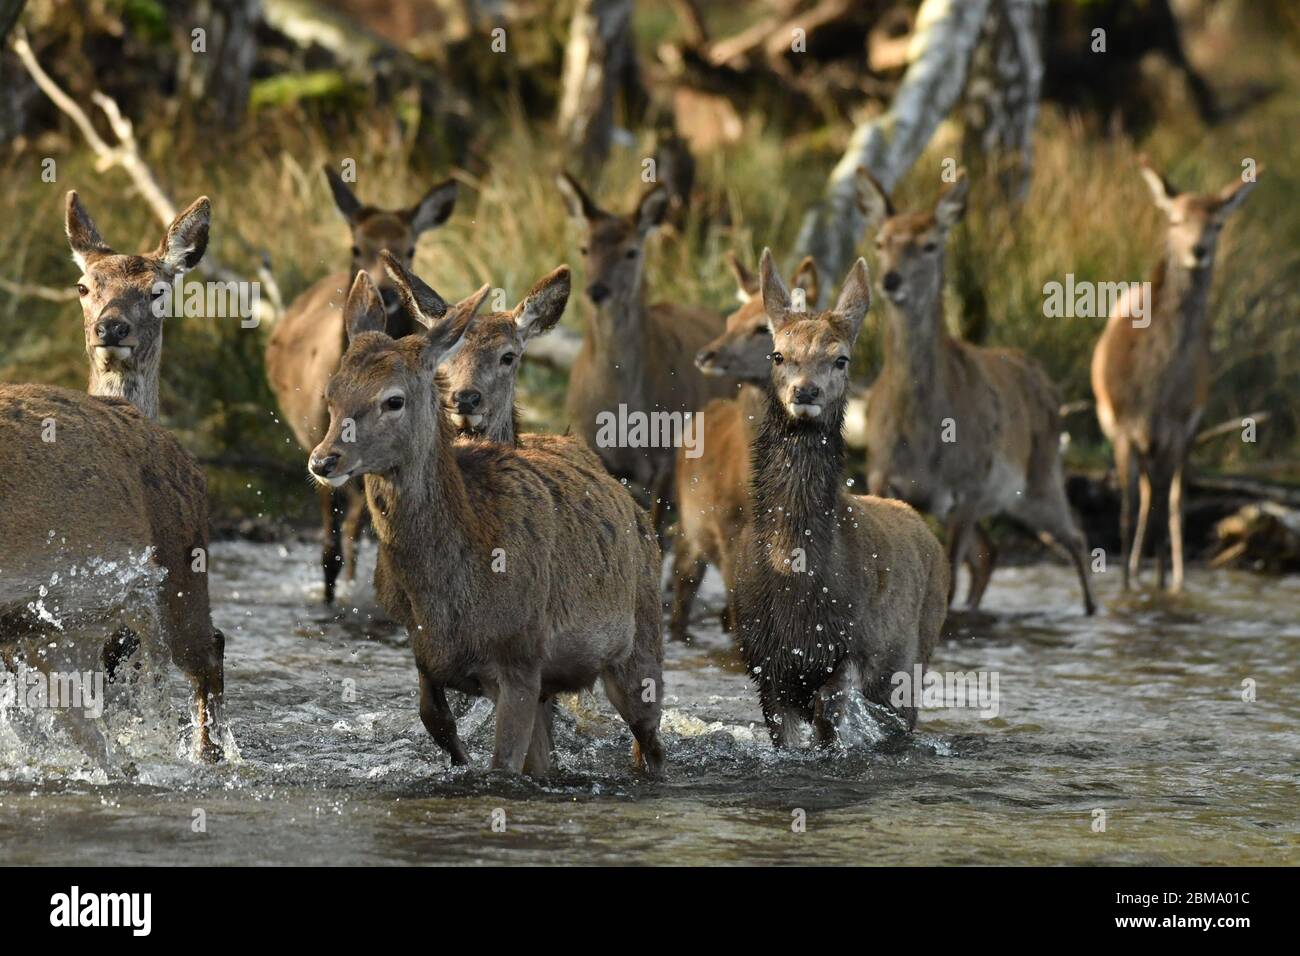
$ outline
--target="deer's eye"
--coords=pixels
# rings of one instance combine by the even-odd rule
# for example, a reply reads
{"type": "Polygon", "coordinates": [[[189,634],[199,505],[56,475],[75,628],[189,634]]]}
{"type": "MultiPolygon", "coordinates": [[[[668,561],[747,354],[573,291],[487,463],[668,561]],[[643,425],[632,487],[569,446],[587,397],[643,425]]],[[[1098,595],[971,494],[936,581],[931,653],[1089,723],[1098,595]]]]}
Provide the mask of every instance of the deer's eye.
{"type": "Polygon", "coordinates": [[[934,253],[938,248],[938,244],[934,240],[926,242],[923,246],[923,252],[928,253],[934,253]]]}
{"type": "Polygon", "coordinates": [[[846,356],[840,356],[835,359],[834,365],[836,369],[844,370],[849,365],[850,359],[846,356]]]}
{"type": "Polygon", "coordinates": [[[585,245],[581,245],[579,248],[580,253],[585,256],[588,252],[588,247],[585,245]]]}
{"type": "Polygon", "coordinates": [[[79,296],[86,296],[89,291],[87,287],[81,283],[77,283],[76,288],[79,296]]]}
{"type": "Polygon", "coordinates": [[[394,411],[401,410],[404,406],[404,397],[401,395],[392,395],[383,400],[381,407],[386,411],[394,411]]]}
{"type": "Polygon", "coordinates": [[[410,247],[407,252],[407,258],[413,260],[416,251],[414,247],[410,247]]]}
{"type": "Polygon", "coordinates": [[[506,366],[512,365],[516,357],[514,353],[508,352],[501,357],[501,365],[506,366]]]}
{"type": "Polygon", "coordinates": [[[637,254],[637,249],[632,248],[625,251],[625,258],[629,260],[636,258],[637,254]]]}
{"type": "Polygon", "coordinates": [[[768,329],[762,326],[759,326],[754,329],[753,334],[755,336],[760,336],[768,333],[768,329]]]}
{"type": "Polygon", "coordinates": [[[354,245],[351,248],[351,255],[354,257],[358,257],[362,254],[358,246],[354,245]]]}
{"type": "Polygon", "coordinates": [[[773,364],[780,365],[785,360],[781,352],[774,351],[768,355],[773,364]]]}

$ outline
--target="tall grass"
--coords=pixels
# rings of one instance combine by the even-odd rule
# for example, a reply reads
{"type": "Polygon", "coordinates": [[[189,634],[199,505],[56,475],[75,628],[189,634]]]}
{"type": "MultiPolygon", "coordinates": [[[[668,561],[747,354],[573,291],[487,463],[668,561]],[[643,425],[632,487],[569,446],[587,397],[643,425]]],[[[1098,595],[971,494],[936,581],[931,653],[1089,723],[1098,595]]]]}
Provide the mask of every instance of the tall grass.
{"type": "MultiPolygon", "coordinates": [[[[452,173],[464,187],[452,219],[420,242],[415,269],[447,297],[460,297],[487,281],[515,302],[535,279],[565,260],[575,266],[575,289],[584,288],[576,232],[552,183],[567,154],[550,138],[549,123],[507,103],[469,150],[468,169],[447,170],[446,151],[419,152],[394,113],[370,108],[342,123],[300,107],[257,111],[241,133],[216,143],[201,129],[140,126],[149,159],[178,202],[206,192],[213,200],[212,250],[227,264],[252,274],[263,249],[287,301],[325,273],[347,267],[349,236],[319,169],[355,159],[358,195],[374,205],[410,205],[437,179],[452,173]]],[[[976,181],[962,240],[949,243],[949,268],[975,276],[990,310],[989,342],[1022,347],[1046,366],[1068,400],[1089,398],[1088,362],[1103,319],[1046,319],[1042,285],[1051,280],[1137,281],[1148,277],[1159,254],[1163,226],[1136,171],[1136,147],[1122,136],[1101,134],[1048,108],[1038,125],[1034,182],[1023,207],[1008,209],[976,181]]],[[[1207,461],[1236,466],[1278,458],[1295,461],[1300,368],[1300,181],[1289,137],[1300,119],[1299,85],[1288,75],[1286,90],[1237,121],[1210,130],[1178,118],[1159,126],[1141,147],[1184,188],[1219,189],[1253,156],[1267,167],[1260,185],[1227,230],[1219,251],[1212,305],[1217,369],[1207,423],[1265,408],[1272,412],[1255,447],[1228,440],[1206,449],[1207,461]]],[[[229,516],[264,513],[308,517],[313,506],[299,479],[304,456],[281,423],[261,365],[267,329],[242,330],[232,320],[169,319],[162,395],[164,419],[209,463],[217,509],[229,516]]],[[[789,258],[804,208],[817,197],[849,129],[792,138],[753,115],[743,141],[698,159],[696,195],[687,223],[652,240],[647,278],[653,297],[729,311],[735,292],[722,255],[733,249],[752,264],[765,244],[789,258]]],[[[1,159],[0,277],[65,288],[76,279],[62,232],[63,191],[77,187],[109,243],[127,252],[153,247],[162,231],[117,171],[100,174],[79,141],[50,143],[1,159]],[[57,158],[58,183],[40,181],[40,158],[57,158]]],[[[85,364],[77,306],[0,294],[0,380],[85,385],[85,364]]],[[[653,146],[644,135],[631,147],[617,149],[593,193],[611,211],[631,211],[642,188],[641,163],[653,146]]],[[[526,364],[522,384],[531,428],[562,428],[563,376],[526,364]]],[[[897,205],[919,209],[934,202],[941,159],[954,153],[953,134],[945,129],[898,190],[897,205]]],[[[1071,420],[1081,460],[1099,460],[1103,450],[1089,416],[1071,420]]],[[[872,326],[861,342],[857,374],[869,378],[878,356],[878,334],[872,326]]],[[[575,293],[564,323],[580,331],[588,304],[575,293]]],[[[951,292],[951,313],[962,307],[951,292]]]]}

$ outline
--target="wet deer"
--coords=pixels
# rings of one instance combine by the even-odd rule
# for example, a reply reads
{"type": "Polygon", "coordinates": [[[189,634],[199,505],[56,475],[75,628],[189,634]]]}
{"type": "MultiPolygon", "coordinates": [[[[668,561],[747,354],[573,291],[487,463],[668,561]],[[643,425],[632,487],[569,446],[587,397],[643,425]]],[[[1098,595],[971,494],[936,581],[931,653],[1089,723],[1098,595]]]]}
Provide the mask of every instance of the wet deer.
{"type": "MultiPolygon", "coordinates": [[[[747,270],[732,253],[727,260],[736,279],[741,307],[727,317],[725,331],[696,354],[696,366],[707,375],[718,376],[735,384],[737,397],[713,400],[702,410],[702,432],[708,436],[702,454],[694,458],[679,448],[675,472],[678,525],[674,543],[674,593],[668,634],[675,640],[687,640],[691,609],[708,566],[712,563],[721,573],[728,599],[722,618],[724,631],[733,631],[735,624],[731,595],[734,584],[735,557],[748,511],[751,444],[765,406],[764,387],[769,375],[772,340],[759,292],[759,278],[747,270]]],[[[811,258],[805,258],[794,275],[794,285],[805,302],[818,302],[817,271],[811,258]]]]}
{"type": "Polygon", "coordinates": [[[587,688],[600,678],[610,701],[632,730],[637,758],[654,775],[662,771],[664,756],[659,736],[662,647],[658,546],[648,517],[590,453],[579,456],[483,441],[457,441],[450,414],[437,399],[436,368],[461,341],[489,287],[450,307],[394,257],[385,260],[402,308],[422,331],[398,340],[386,335],[387,314],[371,276],[360,272],[347,299],[349,348],[326,390],[331,426],[308,462],[313,477],[335,488],[362,476],[381,555],[375,582],[382,606],[408,630],[419,674],[422,722],[457,765],[468,762],[444,693],[447,687],[496,700],[496,731],[493,767],[543,776],[549,770],[552,745],[550,718],[554,694],[587,688]],[[343,422],[355,422],[354,441],[342,441],[343,422]]]}
{"type": "Polygon", "coordinates": [[[758,690],[765,720],[775,746],[794,744],[798,728],[811,721],[820,744],[845,739],[854,694],[894,712],[909,729],[916,723],[916,702],[891,702],[893,675],[927,664],[946,617],[949,574],[942,548],[921,517],[903,502],[845,492],[843,427],[851,349],[871,303],[870,278],[862,258],[853,265],[832,311],[797,311],[767,249],[761,259],[761,296],[773,341],[763,414],[752,443],[750,517],[742,536],[734,594],[742,657],[758,690]]]}
{"type": "Polygon", "coordinates": [[[508,445],[515,445],[519,430],[516,403],[516,385],[521,360],[529,343],[552,329],[563,315],[570,293],[570,271],[567,266],[560,266],[538,281],[520,303],[512,311],[477,315],[463,336],[460,345],[441,367],[439,378],[442,401],[460,435],[469,438],[482,438],[508,445]]]}
{"type": "MultiPolygon", "coordinates": [[[[452,179],[436,185],[418,202],[409,208],[384,209],[362,203],[337,173],[327,167],[323,169],[335,202],[348,225],[352,238],[350,270],[325,276],[296,298],[275,326],[269,339],[265,359],[269,382],[286,421],[302,449],[308,452],[322,440],[330,421],[324,398],[324,389],[346,349],[347,337],[342,308],[353,276],[363,269],[376,281],[398,337],[415,331],[397,305],[397,296],[381,264],[380,252],[389,249],[410,266],[420,235],[445,223],[454,208],[458,187],[452,179]]],[[[322,485],[318,490],[323,526],[322,560],[325,602],[333,602],[338,574],[345,569],[349,580],[355,576],[356,549],[365,519],[365,498],[355,486],[336,491],[322,485]]]]}
{"type": "MultiPolygon", "coordinates": [[[[1229,215],[1239,207],[1258,179],[1236,179],[1217,193],[1181,193],[1143,160],[1141,171],[1157,206],[1168,219],[1163,255],[1149,284],[1150,300],[1140,312],[1128,301],[1117,302],[1092,357],[1091,376],[1099,423],[1113,446],[1121,497],[1121,535],[1124,563],[1122,571],[1125,589],[1138,577],[1145,539],[1150,535],[1157,554],[1157,586],[1165,587],[1165,552],[1160,528],[1167,520],[1172,568],[1171,590],[1180,591],[1184,577],[1182,520],[1184,467],[1208,396],[1210,376],[1210,327],[1208,304],[1218,237],[1229,215]],[[1138,507],[1135,527],[1133,511],[1134,483],[1137,487],[1138,507]],[[1135,314],[1147,317],[1143,323],[1133,321],[1135,314]],[[1148,531],[1154,515],[1155,532],[1148,531]]],[[[1130,295],[1142,295],[1139,286],[1130,295]]]]}
{"type": "Polygon", "coordinates": [[[111,677],[139,643],[141,628],[157,626],[173,661],[193,685],[197,753],[206,759],[218,758],[223,684],[224,635],[212,625],[207,578],[208,510],[205,476],[196,462],[156,421],[164,318],[156,310],[157,287],[199,264],[208,240],[210,204],[204,196],[178,215],[155,250],[142,255],[120,254],[107,245],[75,192],[67,194],[66,234],[81,275],[77,282],[90,367],[89,395],[40,385],[0,385],[0,444],[7,458],[0,474],[0,638],[9,659],[24,638],[52,638],[95,604],[99,593],[80,593],[52,615],[48,610],[62,590],[71,596],[79,570],[84,580],[91,566],[124,568],[139,561],[162,574],[155,621],[126,607],[130,621],[108,634],[99,653],[111,677]]]}
{"type": "Polygon", "coordinates": [[[670,204],[668,188],[660,184],[648,189],[631,216],[616,215],[597,206],[575,179],[564,172],[556,180],[570,215],[584,231],[582,251],[588,284],[585,292],[593,307],[580,351],[571,371],[566,407],[573,429],[589,443],[613,476],[635,482],[648,490],[655,527],[662,532],[673,491],[674,447],[602,447],[597,438],[600,413],[617,413],[621,405],[631,412],[697,412],[711,399],[731,394],[729,383],[704,376],[692,363],[697,351],[722,330],[721,318],[713,313],[666,303],[648,304],[644,278],[646,240],[663,221],[670,204]]]}
{"type": "MultiPolygon", "coordinates": [[[[947,235],[964,214],[968,187],[964,172],[939,198],[932,212],[897,212],[885,192],[865,170],[859,170],[859,197],[867,221],[880,223],[876,244],[881,289],[887,302],[882,369],[874,385],[867,412],[868,490],[873,494],[895,494],[946,524],[948,554],[953,570],[968,562],[972,538],[982,537],[977,521],[1004,513],[1065,549],[1076,570],[1087,614],[1095,611],[1083,536],[1076,525],[1066,496],[1060,446],[1061,424],[1057,391],[1041,367],[1017,350],[981,347],[956,339],[947,332],[943,310],[944,248],[947,235]]],[[[977,608],[993,568],[989,557],[972,576],[969,605],[977,608]]]]}

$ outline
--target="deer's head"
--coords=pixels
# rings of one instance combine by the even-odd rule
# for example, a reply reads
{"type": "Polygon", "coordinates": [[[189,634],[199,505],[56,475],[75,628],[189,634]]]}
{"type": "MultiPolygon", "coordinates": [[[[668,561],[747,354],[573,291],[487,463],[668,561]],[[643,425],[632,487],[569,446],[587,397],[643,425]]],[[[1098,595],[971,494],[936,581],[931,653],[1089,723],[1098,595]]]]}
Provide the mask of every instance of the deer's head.
{"type": "Polygon", "coordinates": [[[420,235],[443,224],[452,213],[457,196],[457,182],[449,179],[435,186],[419,201],[411,207],[399,209],[384,209],[362,204],[339,175],[326,165],[324,171],[336,204],[348,224],[352,237],[350,275],[365,270],[381,288],[389,289],[389,281],[380,254],[387,249],[407,268],[411,267],[420,235]]]}
{"type": "Polygon", "coordinates": [[[631,216],[621,216],[604,210],[597,206],[574,178],[567,173],[560,173],[556,183],[565,201],[569,214],[585,232],[581,249],[588,283],[586,291],[588,297],[597,307],[607,302],[631,302],[639,295],[643,273],[644,246],[647,238],[663,221],[670,204],[669,192],[663,184],[654,185],[642,197],[631,216]]]}
{"type": "Polygon", "coordinates": [[[1209,271],[1213,265],[1219,235],[1230,213],[1237,209],[1256,183],[1262,167],[1256,169],[1256,180],[1235,179],[1217,193],[1180,193],[1142,157],[1141,171],[1157,206],[1168,218],[1167,241],[1168,249],[1174,263],[1189,271],[1209,271]]]}
{"type": "Polygon", "coordinates": [[[141,388],[152,395],[153,408],[142,408],[148,415],[156,415],[156,389],[160,363],[165,309],[157,307],[166,294],[159,286],[169,285],[176,276],[198,265],[209,241],[210,201],[202,196],[176,217],[153,252],[141,255],[121,254],[107,246],[75,191],[67,194],[66,231],[75,262],[82,272],[76,284],[83,315],[85,347],[91,364],[92,390],[99,394],[117,394],[136,399],[141,388]]]}
{"type": "Polygon", "coordinates": [[[309,472],[320,483],[339,488],[352,477],[367,474],[388,474],[427,453],[443,437],[435,385],[436,368],[457,346],[488,293],[487,284],[464,301],[449,306],[436,292],[407,270],[396,257],[386,252],[382,260],[399,297],[399,309],[420,331],[396,340],[386,334],[387,314],[377,286],[368,271],[358,270],[344,309],[350,344],[325,391],[331,420],[328,432],[309,457],[309,472]]]}
{"type": "Polygon", "coordinates": [[[513,439],[515,388],[520,360],[529,342],[553,328],[562,316],[570,294],[570,271],[567,265],[561,265],[536,283],[512,311],[479,315],[464,335],[460,347],[442,364],[440,382],[443,403],[461,434],[481,434],[498,441],[513,439]]]}
{"type": "Polygon", "coordinates": [[[968,187],[965,171],[959,171],[956,179],[939,197],[933,209],[928,212],[897,212],[888,196],[878,182],[864,168],[858,169],[858,199],[860,208],[869,223],[880,223],[876,238],[877,268],[882,292],[891,302],[910,315],[929,317],[938,309],[942,294],[945,243],[950,230],[964,216],[968,187]]]}
{"type": "MultiPolygon", "coordinates": [[[[700,350],[695,359],[696,366],[705,374],[731,377],[750,384],[763,384],[770,376],[773,343],[769,324],[760,293],[760,280],[741,263],[733,253],[727,253],[728,263],[736,279],[741,307],[728,316],[724,332],[700,350]]],[[[806,257],[795,272],[792,288],[801,292],[799,299],[792,292],[792,306],[797,310],[807,308],[807,303],[816,303],[818,298],[818,283],[816,265],[811,257],[806,257]]]]}
{"type": "Polygon", "coordinates": [[[770,250],[765,248],[760,265],[760,293],[773,341],[770,363],[770,386],[791,420],[821,423],[837,422],[846,398],[852,349],[871,303],[870,278],[865,261],[860,258],[852,265],[834,309],[817,313],[794,309],[789,291],[777,271],[770,250]]]}

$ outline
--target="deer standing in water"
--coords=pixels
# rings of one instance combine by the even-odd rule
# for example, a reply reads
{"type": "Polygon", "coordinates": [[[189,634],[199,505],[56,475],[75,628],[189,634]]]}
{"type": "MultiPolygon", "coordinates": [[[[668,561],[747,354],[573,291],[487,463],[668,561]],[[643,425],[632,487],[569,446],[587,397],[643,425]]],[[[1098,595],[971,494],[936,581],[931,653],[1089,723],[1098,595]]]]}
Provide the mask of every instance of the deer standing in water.
{"type": "MultiPolygon", "coordinates": [[[[418,203],[406,209],[383,209],[361,203],[341,177],[328,167],[323,170],[338,208],[346,220],[352,235],[350,271],[327,275],[297,297],[276,324],[269,339],[265,359],[269,381],[285,419],[301,447],[308,452],[319,443],[328,428],[329,416],[323,390],[346,349],[347,337],[342,308],[352,276],[364,269],[377,283],[392,322],[391,331],[397,338],[415,331],[396,305],[397,299],[380,261],[381,250],[391,250],[409,267],[420,235],[443,224],[453,211],[458,185],[451,179],[433,187],[418,203]]],[[[365,496],[353,486],[338,491],[322,485],[318,489],[323,526],[324,597],[327,604],[333,601],[339,572],[346,568],[348,579],[355,577],[356,548],[365,520],[365,496]]]]}
{"type": "MultiPolygon", "coordinates": [[[[1143,160],[1141,170],[1157,205],[1168,218],[1165,249],[1150,284],[1150,301],[1144,304],[1125,300],[1116,303],[1092,357],[1091,376],[1099,423],[1113,446],[1121,497],[1121,532],[1124,588],[1137,578],[1149,524],[1154,513],[1158,587],[1165,587],[1165,553],[1159,530],[1167,519],[1172,567],[1171,590],[1180,591],[1184,577],[1182,521],[1184,468],[1208,395],[1210,375],[1210,328],[1208,303],[1218,237],[1229,215],[1238,208],[1258,180],[1237,179],[1213,194],[1180,193],[1143,160]],[[1138,512],[1135,530],[1132,509],[1134,480],[1138,486],[1138,512]],[[1133,321],[1138,314],[1147,317],[1143,324],[1133,321]]],[[[1138,286],[1129,295],[1142,295],[1138,286]]]]}
{"type": "Polygon", "coordinates": [[[41,385],[0,385],[0,443],[6,459],[0,474],[0,638],[6,661],[13,661],[18,642],[34,638],[46,644],[88,612],[100,624],[90,605],[101,596],[102,583],[80,594],[77,579],[93,577],[90,567],[144,562],[163,573],[156,623],[134,607],[123,608],[128,622],[107,635],[100,653],[111,677],[138,645],[140,628],[158,626],[173,661],[193,684],[197,752],[205,759],[220,758],[219,738],[224,681],[224,637],[211,620],[207,575],[208,509],[205,476],[196,462],[156,421],[164,318],[156,307],[157,288],[200,263],[208,240],[210,204],[203,196],[176,217],[156,249],[144,255],[119,254],[105,243],[75,192],[68,193],[65,230],[81,275],[78,284],[90,370],[89,394],[41,385]],[[48,611],[64,594],[70,603],[48,611]]]}
{"type": "MultiPolygon", "coordinates": [[[[752,446],[751,517],[744,530],[737,567],[734,597],[742,656],[759,692],[763,713],[775,746],[790,745],[801,722],[811,722],[823,745],[842,737],[851,695],[859,692],[871,703],[892,708],[893,675],[926,665],[946,617],[949,572],[942,548],[919,515],[903,502],[847,494],[843,477],[843,428],[851,349],[871,303],[870,280],[864,260],[854,263],[833,310],[816,314],[794,309],[789,292],[777,272],[769,249],[761,259],[761,296],[773,340],[766,403],[752,446]]],[[[914,700],[894,709],[909,729],[916,723],[914,700]]]]}
{"type": "Polygon", "coordinates": [[[638,758],[653,775],[661,772],[664,758],[659,732],[662,685],[662,642],[659,585],[660,555],[649,518],[591,454],[575,455],[481,441],[456,441],[452,419],[437,397],[436,368],[458,344],[488,292],[488,286],[451,308],[398,260],[387,255],[384,262],[399,293],[399,308],[425,331],[396,340],[385,334],[386,311],[371,276],[360,272],[346,302],[349,348],[327,388],[330,429],[309,460],[311,475],[334,488],[362,475],[381,553],[376,585],[381,603],[408,631],[420,677],[422,722],[458,765],[468,761],[445,696],[446,687],[495,699],[496,740],[492,767],[544,776],[550,767],[552,697],[602,681],[608,698],[633,731],[638,758]],[[355,421],[355,441],[342,442],[343,422],[355,421]]]}
{"type": "MultiPolygon", "coordinates": [[[[723,616],[723,630],[735,629],[733,601],[735,557],[748,512],[751,444],[766,404],[765,386],[770,374],[771,335],[759,292],[759,280],[730,253],[727,260],[737,281],[742,306],[727,318],[724,332],[697,352],[696,366],[707,375],[718,376],[737,384],[736,398],[712,400],[701,413],[701,431],[708,436],[702,455],[692,458],[684,448],[678,450],[675,473],[678,525],[674,543],[674,596],[668,634],[675,640],[687,641],[691,609],[709,563],[719,569],[729,598],[723,616]]],[[[794,285],[809,303],[818,301],[816,266],[810,256],[801,263],[794,277],[794,285]]]]}
{"type": "MultiPolygon", "coordinates": [[[[881,222],[876,243],[882,291],[887,301],[883,367],[873,387],[867,413],[868,489],[874,495],[895,494],[946,523],[948,554],[953,571],[966,562],[972,536],[982,536],[977,521],[1003,512],[1064,547],[1078,574],[1086,613],[1094,614],[1095,606],[1085,560],[1085,539],[1076,526],[1066,497],[1060,447],[1061,424],[1057,391],[1041,368],[1017,350],[979,347],[954,338],[946,331],[943,306],[944,246],[948,233],[964,214],[968,181],[962,172],[929,213],[897,213],[885,192],[864,169],[859,172],[860,201],[868,222],[881,222]]],[[[972,576],[969,605],[977,608],[992,569],[991,557],[972,576]]],[[[981,550],[992,553],[985,539],[981,550]]]]}
{"type": "Polygon", "coordinates": [[[601,412],[617,413],[621,405],[631,412],[675,411],[698,412],[712,398],[731,395],[729,383],[705,377],[691,362],[697,351],[722,330],[721,318],[711,312],[664,303],[647,305],[644,278],[644,256],[647,237],[661,224],[670,205],[669,192],[661,183],[646,191],[632,216],[622,216],[602,210],[567,172],[556,180],[572,218],[585,230],[582,252],[588,284],[586,291],[593,307],[578,357],[571,370],[566,406],[574,430],[595,450],[610,473],[648,489],[655,528],[662,533],[673,491],[674,447],[599,447],[597,419],[601,412]]]}

